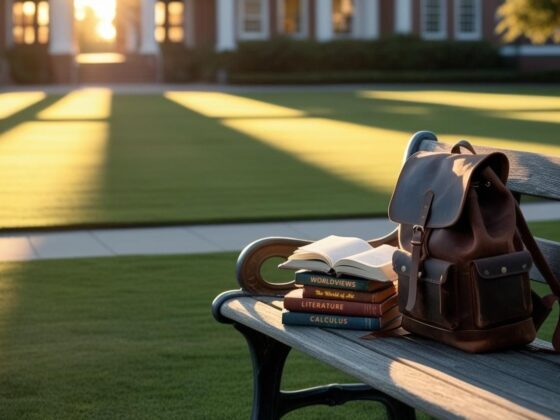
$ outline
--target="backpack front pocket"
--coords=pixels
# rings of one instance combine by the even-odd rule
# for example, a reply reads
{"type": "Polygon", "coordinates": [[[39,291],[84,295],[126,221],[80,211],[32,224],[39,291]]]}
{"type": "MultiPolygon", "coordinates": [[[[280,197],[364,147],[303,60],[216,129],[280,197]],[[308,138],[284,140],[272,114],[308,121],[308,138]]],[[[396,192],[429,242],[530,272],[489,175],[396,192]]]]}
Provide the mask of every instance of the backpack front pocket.
{"type": "Polygon", "coordinates": [[[436,325],[448,329],[454,329],[458,326],[457,315],[457,305],[456,282],[454,265],[446,261],[431,258],[424,261],[421,274],[418,280],[417,292],[415,304],[411,311],[406,311],[405,308],[408,297],[410,280],[410,266],[411,259],[410,254],[402,251],[396,251],[393,258],[393,267],[398,275],[399,308],[405,314],[423,322],[436,325]]]}
{"type": "Polygon", "coordinates": [[[480,328],[486,328],[525,319],[531,316],[532,306],[529,273],[532,261],[530,255],[526,250],[499,256],[474,260],[472,264],[473,297],[474,307],[473,315],[475,325],[480,328]]]}

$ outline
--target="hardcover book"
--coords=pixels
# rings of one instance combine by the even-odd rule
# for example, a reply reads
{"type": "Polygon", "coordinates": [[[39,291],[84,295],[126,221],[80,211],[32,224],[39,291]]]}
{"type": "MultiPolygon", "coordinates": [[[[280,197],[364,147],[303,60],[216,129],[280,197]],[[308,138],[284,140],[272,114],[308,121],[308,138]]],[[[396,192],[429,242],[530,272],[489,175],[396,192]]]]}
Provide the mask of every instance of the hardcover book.
{"type": "Polygon", "coordinates": [[[393,284],[388,287],[374,292],[362,292],[350,290],[328,288],[308,286],[303,287],[303,298],[341,300],[353,302],[372,303],[380,303],[396,293],[396,288],[393,284]]]}
{"type": "Polygon", "coordinates": [[[299,312],[308,312],[329,314],[355,316],[370,317],[380,317],[397,304],[397,296],[393,295],[381,303],[369,303],[353,302],[337,300],[318,299],[306,298],[303,297],[303,290],[298,289],[290,292],[284,297],[284,308],[290,311],[299,312]]]}
{"type": "Polygon", "coordinates": [[[368,317],[360,317],[310,313],[284,311],[282,314],[282,323],[286,325],[311,326],[332,328],[373,331],[400,325],[400,314],[396,305],[380,318],[368,317]]]}
{"type": "Polygon", "coordinates": [[[392,256],[396,248],[389,245],[384,245],[374,248],[367,242],[359,238],[343,237],[332,235],[305,246],[300,247],[283,263],[279,265],[280,268],[298,270],[302,269],[326,273],[332,272],[338,275],[350,275],[378,281],[392,281],[397,279],[392,267],[392,256]]]}
{"type": "Polygon", "coordinates": [[[299,285],[350,290],[355,291],[360,291],[371,292],[387,288],[394,285],[390,282],[383,282],[375,281],[349,276],[338,277],[335,275],[330,275],[324,273],[302,270],[296,272],[295,277],[295,283],[299,285]]]}

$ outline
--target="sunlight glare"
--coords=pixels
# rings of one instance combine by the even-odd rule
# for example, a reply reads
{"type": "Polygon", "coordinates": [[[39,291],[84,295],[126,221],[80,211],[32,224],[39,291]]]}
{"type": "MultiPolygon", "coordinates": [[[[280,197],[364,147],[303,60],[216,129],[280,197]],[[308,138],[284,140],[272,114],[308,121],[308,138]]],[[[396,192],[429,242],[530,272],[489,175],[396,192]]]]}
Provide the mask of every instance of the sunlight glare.
{"type": "Polygon", "coordinates": [[[75,19],[79,21],[84,21],[86,18],[88,10],[93,13],[97,21],[95,29],[96,33],[102,40],[111,41],[116,38],[116,29],[114,23],[116,15],[116,0],[74,0],[74,11],[75,19]]]}
{"type": "Polygon", "coordinates": [[[39,113],[38,118],[44,120],[82,120],[105,119],[109,118],[111,111],[112,91],[107,88],[87,88],[73,91],[65,96],[55,103],[39,113]]]}
{"type": "Polygon", "coordinates": [[[208,117],[217,118],[269,117],[296,117],[305,115],[302,111],[230,94],[215,92],[177,92],[170,91],[163,94],[166,98],[193,111],[208,117]]]}
{"type": "Polygon", "coordinates": [[[43,92],[10,92],[0,94],[0,120],[5,119],[37,103],[43,100],[47,95],[43,92]]]}
{"type": "Polygon", "coordinates": [[[446,91],[428,91],[421,90],[417,91],[362,91],[357,94],[364,98],[406,102],[421,103],[445,106],[450,106],[473,109],[500,111],[509,111],[542,110],[549,109],[556,110],[560,109],[560,98],[551,96],[511,94],[446,91]]]}

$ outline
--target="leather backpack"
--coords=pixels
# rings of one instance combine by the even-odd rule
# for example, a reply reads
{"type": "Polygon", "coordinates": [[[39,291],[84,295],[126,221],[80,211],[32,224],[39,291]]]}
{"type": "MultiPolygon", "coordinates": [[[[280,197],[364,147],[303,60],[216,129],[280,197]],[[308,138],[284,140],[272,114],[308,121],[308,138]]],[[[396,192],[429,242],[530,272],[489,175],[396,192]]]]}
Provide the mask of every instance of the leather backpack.
{"type": "MultiPolygon", "coordinates": [[[[390,203],[389,218],[398,224],[399,250],[393,255],[393,268],[398,273],[399,306],[403,316],[403,329],[470,352],[485,352],[525,345],[535,339],[537,330],[550,312],[552,306],[560,295],[560,285],[547,264],[529,230],[514,196],[506,186],[509,168],[508,158],[502,153],[477,155],[469,143],[461,140],[449,153],[417,152],[408,159],[403,167],[390,203]],[[552,294],[543,298],[531,291],[529,274],[533,261],[551,288],[552,294]],[[462,154],[461,147],[468,149],[472,153],[462,154]]],[[[560,350],[560,329],[557,324],[553,340],[554,349],[560,350]]]]}

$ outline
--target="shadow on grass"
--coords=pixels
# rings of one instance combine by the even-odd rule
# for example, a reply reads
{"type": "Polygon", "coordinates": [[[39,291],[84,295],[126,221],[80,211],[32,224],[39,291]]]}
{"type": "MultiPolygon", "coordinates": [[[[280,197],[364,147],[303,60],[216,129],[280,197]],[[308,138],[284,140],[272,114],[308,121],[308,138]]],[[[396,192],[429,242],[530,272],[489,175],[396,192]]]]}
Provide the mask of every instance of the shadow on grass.
{"type": "Polygon", "coordinates": [[[360,215],[385,214],[388,200],[387,192],[364,187],[307,164],[280,150],[270,147],[243,134],[223,126],[219,120],[204,117],[161,97],[120,95],[113,98],[113,111],[110,121],[110,133],[103,176],[103,185],[96,202],[100,212],[94,221],[99,223],[146,222],[209,222],[262,220],[318,217],[322,218],[344,215],[360,215]]]}
{"type": "MultiPolygon", "coordinates": [[[[306,112],[311,116],[317,116],[369,126],[412,133],[422,130],[429,130],[441,135],[459,135],[501,139],[519,143],[519,147],[530,151],[530,144],[544,144],[556,146],[560,144],[557,134],[559,123],[532,121],[502,117],[488,110],[464,108],[442,104],[431,104],[411,101],[363,98],[359,96],[357,91],[353,92],[307,92],[303,94],[265,93],[258,94],[252,93],[243,94],[243,96],[300,110],[306,112]]],[[[454,88],[436,87],[413,90],[443,90],[453,92],[522,94],[554,97],[554,93],[547,89],[508,90],[487,88],[458,89],[454,88]]],[[[560,112],[560,105],[551,111],[560,112]]],[[[519,105],[519,111],[524,111],[523,105],[519,105]]]]}
{"type": "MultiPolygon", "coordinates": [[[[112,418],[165,419],[249,418],[252,395],[252,380],[250,360],[245,341],[233,328],[216,323],[210,312],[210,302],[219,293],[234,286],[234,253],[192,256],[39,261],[23,264],[0,264],[0,286],[3,298],[0,316],[0,417],[35,419],[112,418]]],[[[288,367],[289,377],[285,386],[309,386],[349,379],[294,352],[288,367]]],[[[369,418],[376,408],[365,403],[329,412],[337,418],[369,418]]],[[[310,409],[303,418],[319,418],[324,409],[310,409]]]]}

